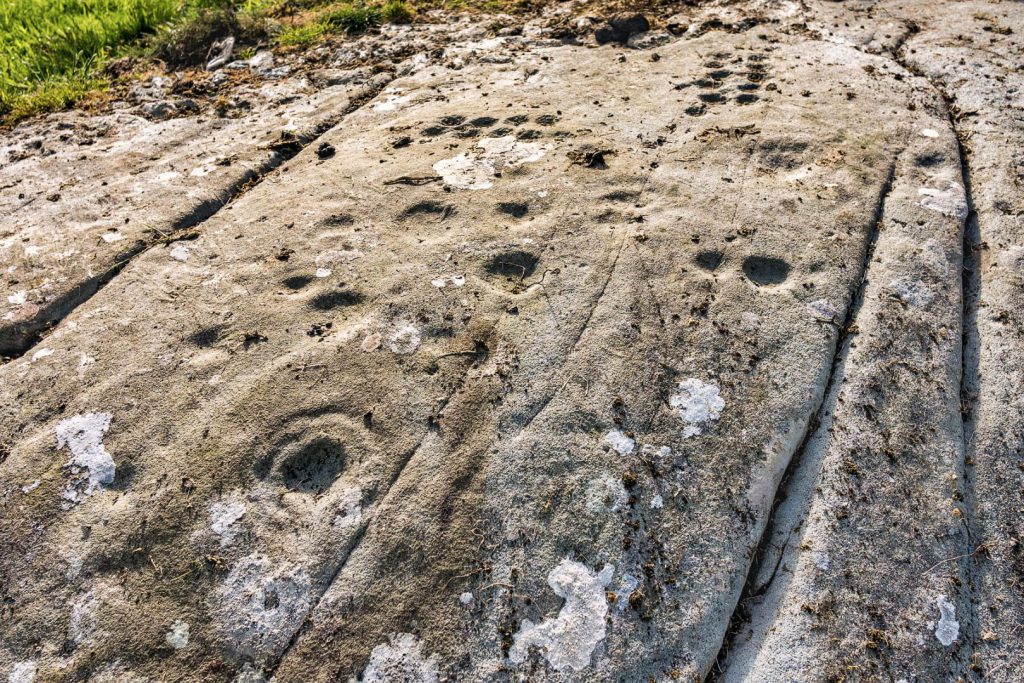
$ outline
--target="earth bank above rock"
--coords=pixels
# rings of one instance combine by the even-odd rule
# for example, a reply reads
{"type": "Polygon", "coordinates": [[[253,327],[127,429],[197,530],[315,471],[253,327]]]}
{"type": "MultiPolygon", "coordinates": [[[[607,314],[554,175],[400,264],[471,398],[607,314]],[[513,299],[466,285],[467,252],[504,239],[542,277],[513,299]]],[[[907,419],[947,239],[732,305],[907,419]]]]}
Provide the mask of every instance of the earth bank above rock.
{"type": "Polygon", "coordinates": [[[520,35],[493,36],[479,26],[401,28],[411,56],[394,66],[334,79],[299,73],[239,86],[252,107],[225,117],[205,108],[151,121],[134,109],[53,115],[6,133],[0,147],[0,206],[9,218],[0,235],[0,349],[10,357],[0,368],[1,673],[11,681],[553,681],[1015,681],[1024,665],[1019,589],[1024,420],[1014,381],[1024,369],[1021,328],[1021,5],[1010,3],[853,3],[749,2],[701,5],[670,19],[620,16],[583,42],[527,26],[520,35]]]}

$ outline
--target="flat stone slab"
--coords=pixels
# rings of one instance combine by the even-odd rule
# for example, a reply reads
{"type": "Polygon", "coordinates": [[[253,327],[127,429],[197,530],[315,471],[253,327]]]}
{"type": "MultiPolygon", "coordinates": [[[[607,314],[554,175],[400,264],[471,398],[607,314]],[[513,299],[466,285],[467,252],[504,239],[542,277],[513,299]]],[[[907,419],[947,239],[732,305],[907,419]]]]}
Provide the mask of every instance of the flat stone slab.
{"type": "Polygon", "coordinates": [[[203,221],[228,202],[242,187],[278,165],[308,139],[336,121],[357,96],[365,92],[365,77],[362,84],[340,85],[317,91],[304,81],[289,79],[243,89],[235,95],[249,106],[235,106],[221,118],[213,114],[154,121],[128,111],[97,117],[73,112],[19,128],[0,148],[0,157],[6,162],[0,174],[0,212],[7,216],[0,240],[0,260],[4,273],[0,288],[0,353],[17,353],[41,331],[62,318],[143,249],[203,221]]]}
{"type": "MultiPolygon", "coordinates": [[[[993,680],[1009,680],[1020,649],[1009,625],[1020,603],[1008,573],[1016,524],[977,496],[1016,505],[1021,474],[1007,466],[1003,427],[1020,417],[1004,397],[1020,343],[978,312],[1012,300],[1013,275],[972,276],[972,228],[984,236],[1009,187],[1003,166],[1015,119],[977,116],[971,147],[952,109],[969,98],[941,73],[951,19],[931,22],[916,5],[875,15],[861,4],[750,5],[696,9],[679,35],[646,49],[559,43],[526,35],[458,41],[354,106],[347,88],[323,111],[346,112],[295,155],[224,205],[216,191],[182,170],[201,167],[182,134],[152,152],[143,175],[170,207],[175,192],[211,192],[218,210],[165,240],[145,232],[145,191],[111,216],[117,232],[142,244],[101,289],[66,308],[58,325],[0,368],[0,527],[4,605],[0,669],[14,680],[440,681],[775,680],[969,680],[980,655],[993,680]],[[997,562],[979,567],[978,543],[990,543],[997,562]],[[181,178],[154,181],[168,158],[181,178]]],[[[97,185],[118,159],[107,151],[77,162],[70,152],[17,162],[67,165],[67,178],[92,168],[97,185]]],[[[39,199],[25,208],[17,235],[48,235],[47,259],[70,247],[65,233],[46,233],[39,199]]],[[[83,235],[120,249],[75,187],[50,208],[79,206],[83,235]]],[[[214,173],[253,173],[263,143],[239,147],[254,155],[214,173]]],[[[85,282],[76,255],[47,267],[85,282]]],[[[1021,13],[995,4],[994,25],[1016,26],[1021,13]]],[[[1013,245],[1012,223],[994,217],[1006,241],[1013,245]]],[[[998,87],[975,96],[988,112],[998,87]]]]}

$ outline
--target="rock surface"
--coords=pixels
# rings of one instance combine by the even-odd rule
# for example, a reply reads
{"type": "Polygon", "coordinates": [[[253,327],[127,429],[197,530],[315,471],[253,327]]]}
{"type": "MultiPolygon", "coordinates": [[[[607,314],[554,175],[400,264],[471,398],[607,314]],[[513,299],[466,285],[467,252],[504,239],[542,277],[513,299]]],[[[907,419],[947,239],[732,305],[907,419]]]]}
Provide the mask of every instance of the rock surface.
{"type": "MultiPolygon", "coordinates": [[[[143,103],[104,115],[56,114],[5,134],[0,175],[2,290],[0,393],[0,673],[10,680],[355,681],[1017,681],[1024,662],[1022,573],[1024,408],[1015,391],[1024,372],[1022,5],[1011,3],[854,2],[712,2],[652,23],[651,39],[604,47],[531,22],[515,35],[492,36],[479,23],[405,29],[393,65],[345,74],[352,62],[237,85],[252,107],[240,117],[182,110],[159,122],[141,117],[143,103]]],[[[573,7],[559,6],[544,20],[564,24],[573,7]]]]}

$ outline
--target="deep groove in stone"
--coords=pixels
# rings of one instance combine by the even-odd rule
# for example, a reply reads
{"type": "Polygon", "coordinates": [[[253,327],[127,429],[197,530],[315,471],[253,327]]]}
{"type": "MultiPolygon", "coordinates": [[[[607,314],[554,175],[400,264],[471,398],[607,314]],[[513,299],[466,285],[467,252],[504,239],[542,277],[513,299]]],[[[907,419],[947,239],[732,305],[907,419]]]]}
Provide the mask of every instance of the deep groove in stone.
{"type": "Polygon", "coordinates": [[[970,555],[963,560],[966,574],[969,615],[965,629],[967,654],[961,661],[972,662],[976,651],[979,637],[978,602],[973,565],[976,555],[983,547],[975,541],[978,537],[974,525],[976,507],[973,475],[975,410],[980,382],[979,367],[979,353],[980,343],[977,320],[981,286],[980,253],[981,238],[978,218],[973,198],[971,174],[963,136],[957,124],[955,100],[944,89],[903,58],[902,52],[906,40],[919,29],[913,25],[892,53],[892,59],[909,72],[929,84],[942,100],[949,125],[957,140],[957,151],[968,214],[963,223],[961,274],[961,368],[959,393],[961,406],[963,462],[960,473],[965,527],[967,531],[970,555]]]}
{"type": "Polygon", "coordinates": [[[429,428],[414,445],[403,453],[394,472],[374,500],[375,508],[373,512],[358,528],[350,541],[340,554],[338,564],[319,588],[315,603],[309,610],[301,625],[295,630],[284,649],[267,667],[265,672],[269,679],[273,677],[283,661],[308,629],[313,616],[323,599],[361,543],[370,525],[376,517],[379,506],[384,500],[407,466],[430,434],[429,428]]]}
{"type": "MultiPolygon", "coordinates": [[[[365,520],[356,531],[347,547],[342,550],[338,564],[330,573],[325,582],[319,586],[315,602],[308,612],[300,627],[293,633],[288,643],[279,656],[276,657],[266,669],[268,680],[272,678],[285,659],[308,629],[314,614],[358,548],[370,527],[376,520],[381,507],[412,460],[432,433],[436,432],[436,426],[432,422],[412,447],[403,452],[393,472],[374,497],[373,502],[374,507],[372,515],[367,515],[365,520]]],[[[450,390],[434,412],[434,416],[440,416],[465,384],[469,374],[464,373],[458,385],[450,390]]]]}
{"type": "Polygon", "coordinates": [[[125,252],[120,260],[102,273],[80,283],[78,287],[49,303],[40,313],[37,320],[10,326],[0,326],[0,365],[18,359],[34,348],[44,338],[47,331],[57,326],[75,310],[98,293],[136,259],[156,246],[183,238],[185,233],[198,227],[216,215],[225,207],[254,189],[272,172],[319,139],[343,120],[379,94],[395,77],[394,72],[388,72],[388,78],[373,82],[350,100],[348,106],[285,145],[278,146],[274,154],[257,168],[249,172],[222,192],[218,198],[203,203],[175,221],[168,230],[152,237],[135,248],[125,252]]]}
{"type": "Polygon", "coordinates": [[[953,129],[957,132],[958,150],[968,211],[963,230],[961,298],[962,297],[962,325],[960,393],[963,446],[962,490],[966,525],[971,554],[967,561],[968,594],[970,601],[969,651],[966,661],[972,661],[979,635],[978,602],[971,565],[979,547],[974,523],[976,508],[973,467],[974,455],[975,411],[980,381],[979,374],[979,353],[980,343],[977,321],[981,282],[980,261],[980,226],[974,204],[968,162],[962,140],[954,124],[953,129]]]}
{"type": "Polygon", "coordinates": [[[798,446],[791,455],[776,491],[769,515],[748,568],[743,588],[730,616],[722,642],[715,656],[711,661],[705,683],[716,683],[725,671],[733,638],[740,630],[741,625],[749,620],[745,607],[745,603],[770,589],[771,581],[759,586],[756,581],[767,545],[773,537],[777,525],[776,512],[783,501],[788,498],[788,485],[800,469],[808,446],[829,408],[828,398],[843,379],[845,362],[849,349],[850,338],[847,331],[852,329],[863,303],[864,290],[871,261],[873,257],[886,202],[893,186],[897,161],[902,154],[902,150],[896,154],[891,162],[877,202],[860,269],[844,321],[839,329],[827,379],[818,404],[814,409],[798,446]]]}

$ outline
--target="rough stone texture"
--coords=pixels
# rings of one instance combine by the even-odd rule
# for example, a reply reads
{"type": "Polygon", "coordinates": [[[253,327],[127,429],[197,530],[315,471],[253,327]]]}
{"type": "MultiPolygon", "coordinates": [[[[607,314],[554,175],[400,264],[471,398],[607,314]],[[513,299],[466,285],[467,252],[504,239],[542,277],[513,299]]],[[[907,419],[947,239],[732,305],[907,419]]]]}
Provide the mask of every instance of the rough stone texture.
{"type": "MultiPolygon", "coordinates": [[[[38,334],[60,320],[123,268],[134,256],[157,243],[190,236],[190,230],[223,207],[237,193],[243,191],[337,123],[349,111],[381,90],[396,74],[421,68],[426,61],[423,51],[454,37],[480,37],[480,27],[465,28],[456,23],[450,26],[428,26],[415,33],[403,27],[393,27],[379,38],[364,38],[327,61],[339,68],[323,68],[298,60],[276,67],[269,52],[262,52],[200,82],[184,75],[158,76],[135,87],[107,114],[95,117],[74,111],[21,125],[0,142],[0,212],[7,217],[0,231],[0,355],[18,355],[37,340],[38,334]],[[218,82],[233,79],[241,82],[196,116],[167,117],[199,110],[195,101],[174,97],[173,93],[216,91],[218,82]],[[379,60],[394,60],[375,71],[363,65],[369,52],[379,60]]],[[[466,42],[457,58],[475,58],[474,42],[466,42]]]]}
{"type": "MultiPolygon", "coordinates": [[[[1,170],[4,187],[32,169],[39,189],[84,178],[17,211],[5,248],[43,241],[39,260],[5,256],[7,297],[44,309],[2,329],[15,356],[0,369],[0,592],[0,672],[11,680],[438,681],[442,680],[1017,681],[1022,662],[1020,403],[1014,394],[1021,368],[1021,77],[1024,8],[1007,3],[763,3],[708,4],[654,25],[678,35],[645,50],[552,40],[533,23],[516,36],[488,37],[472,28],[371,82],[371,100],[322,73],[303,107],[311,132],[286,165],[258,144],[215,143],[240,159],[212,178],[187,175],[156,194],[135,188],[120,148],[81,155],[77,133],[1,170]],[[102,217],[93,205],[107,173],[130,205],[102,217]],[[103,220],[130,218],[114,227],[136,246],[122,260],[103,220]]],[[[151,145],[141,176],[206,155],[162,128],[214,135],[204,113],[103,133],[151,145]]],[[[7,135],[5,150],[25,149],[26,134],[77,117],[77,132],[113,118],[51,116],[7,135]]],[[[260,108],[252,126],[278,116],[260,108]]],[[[278,124],[255,128],[272,139],[278,124]]]]}
{"type": "Polygon", "coordinates": [[[340,85],[310,94],[307,83],[289,79],[238,93],[240,100],[272,103],[246,113],[246,105],[236,106],[232,117],[201,116],[149,121],[136,113],[118,112],[99,117],[74,112],[20,127],[5,140],[0,155],[6,162],[0,172],[0,209],[6,216],[0,247],[5,269],[1,295],[0,352],[11,353],[90,296],[131,258],[160,240],[195,226],[225,205],[244,185],[281,163],[296,146],[330,126],[362,90],[356,85],[340,85]]]}

